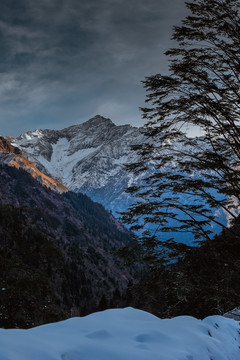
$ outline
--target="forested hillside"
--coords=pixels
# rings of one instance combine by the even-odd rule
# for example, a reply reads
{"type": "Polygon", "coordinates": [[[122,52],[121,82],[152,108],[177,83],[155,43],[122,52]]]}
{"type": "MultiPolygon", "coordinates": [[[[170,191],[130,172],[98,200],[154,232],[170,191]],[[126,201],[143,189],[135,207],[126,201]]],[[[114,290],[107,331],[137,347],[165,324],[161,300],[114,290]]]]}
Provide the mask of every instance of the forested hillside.
{"type": "Polygon", "coordinates": [[[115,296],[119,302],[120,292],[125,289],[130,278],[129,272],[114,255],[114,251],[130,241],[130,237],[127,231],[100,205],[91,201],[87,196],[80,194],[67,193],[61,195],[39,184],[31,175],[20,169],[16,169],[5,165],[0,165],[0,254],[1,258],[0,285],[1,306],[0,317],[0,327],[27,327],[68,317],[72,315],[83,315],[109,305],[115,296]]]}

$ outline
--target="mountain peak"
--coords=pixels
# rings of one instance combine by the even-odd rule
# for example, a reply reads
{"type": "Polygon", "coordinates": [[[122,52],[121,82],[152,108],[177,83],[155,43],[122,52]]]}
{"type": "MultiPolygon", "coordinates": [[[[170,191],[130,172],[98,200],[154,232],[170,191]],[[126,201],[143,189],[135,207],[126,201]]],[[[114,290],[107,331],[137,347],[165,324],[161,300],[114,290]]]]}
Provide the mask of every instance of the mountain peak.
{"type": "Polygon", "coordinates": [[[130,204],[129,196],[124,194],[124,190],[129,183],[132,184],[132,176],[124,170],[124,164],[133,162],[136,155],[131,150],[131,145],[141,143],[143,139],[143,136],[138,128],[133,127],[130,125],[115,125],[111,120],[100,115],[96,115],[87,121],[59,130],[45,130],[41,131],[41,138],[36,139],[29,131],[27,138],[25,135],[16,139],[12,139],[13,144],[19,146],[26,158],[34,162],[39,169],[41,171],[47,175],[63,182],[69,189],[86,193],[96,201],[101,203],[106,207],[115,211],[122,211],[130,204]]]}
{"type": "Polygon", "coordinates": [[[107,125],[116,126],[112,121],[111,119],[103,117],[104,116],[99,115],[95,115],[95,116],[84,123],[84,124],[95,125],[105,124],[107,125]]]}

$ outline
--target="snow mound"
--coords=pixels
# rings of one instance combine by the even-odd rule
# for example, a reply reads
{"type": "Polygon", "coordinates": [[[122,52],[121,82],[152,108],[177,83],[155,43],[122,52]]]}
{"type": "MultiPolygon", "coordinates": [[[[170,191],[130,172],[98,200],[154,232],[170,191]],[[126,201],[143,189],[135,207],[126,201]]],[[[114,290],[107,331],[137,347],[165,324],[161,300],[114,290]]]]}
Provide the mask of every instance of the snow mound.
{"type": "Polygon", "coordinates": [[[139,360],[240,360],[240,337],[239,333],[240,327],[239,322],[219,316],[212,316],[200,321],[187,315],[171,319],[160,319],[146,312],[130,308],[108,310],[92,314],[82,318],[73,318],[57,323],[45,325],[27,330],[14,329],[10,330],[0,329],[0,360],[7,360],[139,360]]]}

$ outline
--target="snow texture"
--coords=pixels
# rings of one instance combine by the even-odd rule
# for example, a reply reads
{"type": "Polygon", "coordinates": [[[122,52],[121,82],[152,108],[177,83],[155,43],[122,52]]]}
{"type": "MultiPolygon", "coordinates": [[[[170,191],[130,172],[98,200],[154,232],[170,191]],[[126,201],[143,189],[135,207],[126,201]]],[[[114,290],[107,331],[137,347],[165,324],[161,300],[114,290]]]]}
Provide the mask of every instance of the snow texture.
{"type": "Polygon", "coordinates": [[[110,360],[240,360],[240,344],[239,325],[237,321],[218,316],[212,316],[200,321],[187,315],[171,319],[160,319],[146,312],[130,308],[108,310],[92,314],[82,318],[73,318],[57,323],[45,325],[27,330],[0,330],[0,360],[110,360]]]}

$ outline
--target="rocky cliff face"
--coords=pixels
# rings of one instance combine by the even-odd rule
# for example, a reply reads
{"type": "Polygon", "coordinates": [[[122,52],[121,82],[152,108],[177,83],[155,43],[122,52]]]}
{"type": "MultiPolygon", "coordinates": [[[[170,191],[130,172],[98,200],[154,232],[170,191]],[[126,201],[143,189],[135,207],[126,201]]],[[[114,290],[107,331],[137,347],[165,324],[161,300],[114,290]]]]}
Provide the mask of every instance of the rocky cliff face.
{"type": "Polygon", "coordinates": [[[139,129],[129,125],[117,126],[109,119],[104,118],[99,115],[82,124],[73,126],[58,131],[50,130],[37,130],[32,132],[28,132],[16,138],[11,138],[12,145],[19,147],[27,159],[34,162],[42,172],[61,181],[70,189],[77,192],[79,191],[85,193],[95,201],[102,203],[105,207],[114,211],[114,212],[126,209],[131,200],[130,196],[124,193],[124,188],[139,180],[124,170],[124,165],[133,161],[136,155],[130,149],[130,145],[139,143],[144,138],[139,129]]]}
{"type": "Polygon", "coordinates": [[[20,168],[26,171],[31,174],[33,178],[37,179],[40,183],[49,188],[60,193],[66,192],[70,190],[62,183],[58,180],[53,179],[39,171],[37,167],[34,164],[34,163],[28,160],[23,156],[22,151],[18,148],[13,146],[4,138],[0,136],[0,164],[6,164],[9,166],[14,167],[18,169],[20,168]]]}

